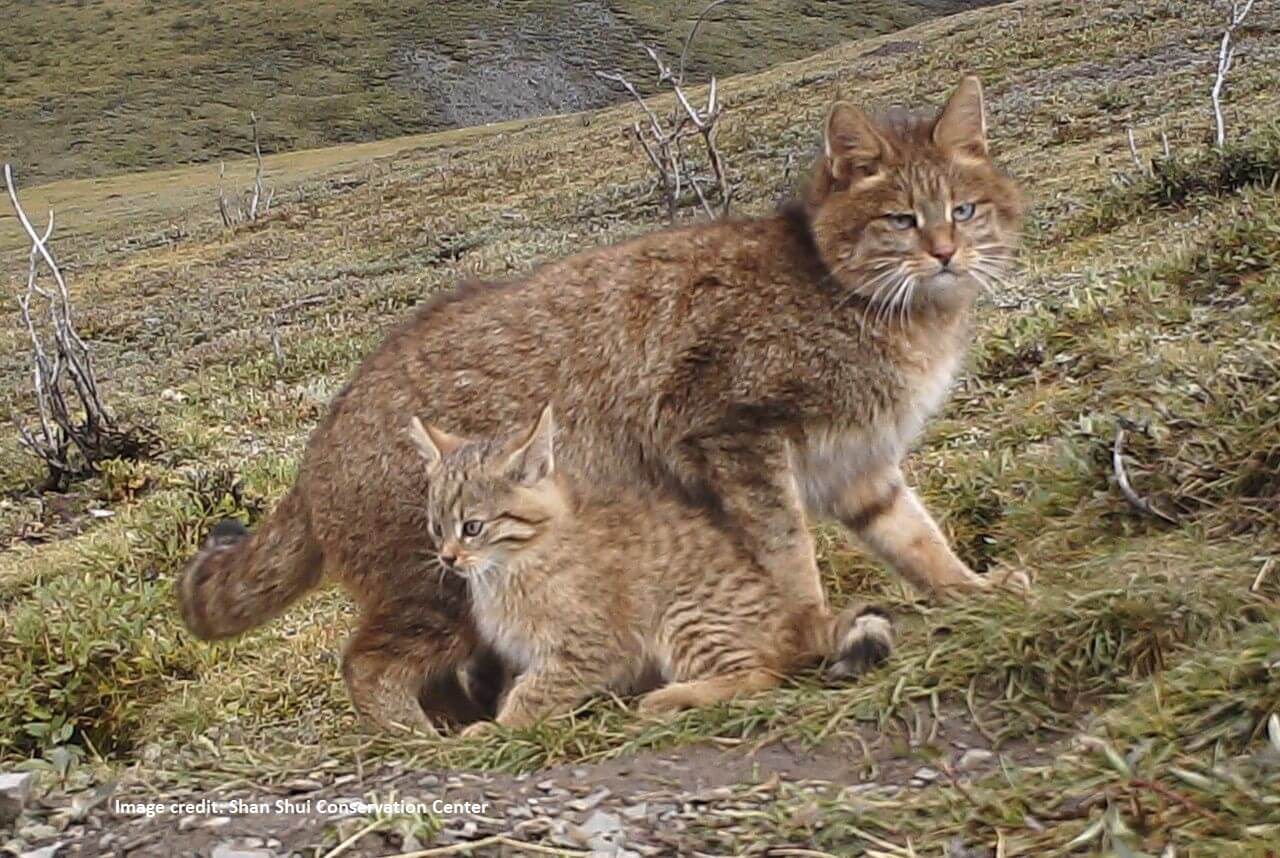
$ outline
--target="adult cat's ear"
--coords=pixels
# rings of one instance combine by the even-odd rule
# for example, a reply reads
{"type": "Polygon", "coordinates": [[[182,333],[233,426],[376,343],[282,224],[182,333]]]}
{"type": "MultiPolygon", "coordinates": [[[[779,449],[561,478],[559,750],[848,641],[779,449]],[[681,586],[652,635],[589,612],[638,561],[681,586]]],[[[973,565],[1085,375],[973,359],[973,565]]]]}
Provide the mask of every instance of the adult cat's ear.
{"type": "Polygon", "coordinates": [[[416,416],[412,416],[408,431],[411,439],[427,462],[429,467],[433,469],[439,465],[443,458],[463,444],[466,440],[445,432],[433,426],[426,425],[416,416]]]}
{"type": "Polygon", "coordinates": [[[866,114],[859,108],[848,102],[841,101],[834,104],[828,113],[824,127],[824,143],[827,167],[831,178],[838,184],[847,184],[857,172],[874,173],[878,162],[884,159],[890,152],[889,145],[866,114]]]}
{"type": "Polygon", "coordinates": [[[506,461],[506,472],[514,479],[524,485],[532,485],[550,476],[554,471],[554,440],[555,428],[552,406],[548,403],[542,411],[536,424],[528,434],[514,444],[506,461]]]}
{"type": "Polygon", "coordinates": [[[933,140],[938,147],[949,152],[979,157],[987,156],[986,125],[982,88],[978,77],[970,76],[963,79],[940,113],[933,127],[933,140]]]}

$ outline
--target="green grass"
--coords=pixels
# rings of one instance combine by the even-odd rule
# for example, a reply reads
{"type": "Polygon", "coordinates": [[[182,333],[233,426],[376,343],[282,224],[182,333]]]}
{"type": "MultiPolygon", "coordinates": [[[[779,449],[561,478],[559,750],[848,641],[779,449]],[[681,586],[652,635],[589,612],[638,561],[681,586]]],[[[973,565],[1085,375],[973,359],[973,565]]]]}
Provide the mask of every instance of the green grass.
{"type": "MultiPolygon", "coordinates": [[[[964,66],[987,79],[993,147],[1026,184],[1034,206],[1023,271],[983,308],[971,365],[907,469],[967,561],[981,568],[1024,567],[1036,580],[1030,600],[1005,596],[940,607],[923,606],[833,529],[818,530],[819,557],[833,600],[880,599],[901,619],[901,647],[890,665],[853,686],[829,690],[807,676],[777,692],[656,723],[611,700],[531,730],[471,741],[375,737],[357,728],[338,674],[337,653],[352,618],[345,598],[328,590],[242,640],[213,646],[189,639],[176,620],[171,584],[213,516],[256,517],[287,488],[300,446],[353,366],[418,297],[468,276],[495,276],[660,224],[641,160],[618,130],[632,115],[626,108],[489,129],[386,145],[357,187],[312,189],[261,224],[228,232],[203,227],[204,196],[190,198],[190,235],[173,245],[136,251],[97,242],[98,231],[55,245],[77,259],[71,278],[111,399],[148,418],[166,443],[158,459],[112,466],[55,503],[23,493],[39,476],[7,430],[0,439],[0,533],[0,627],[0,759],[69,755],[176,780],[285,779],[328,758],[521,771],[709,740],[747,748],[770,739],[858,748],[855,736],[873,730],[926,749],[933,715],[959,712],[1008,749],[1044,748],[985,781],[818,801],[785,791],[773,814],[753,822],[762,838],[842,852],[859,830],[884,841],[883,855],[939,855],[947,841],[1006,846],[1006,854],[1158,854],[1172,837],[1180,855],[1259,855],[1280,837],[1271,721],[1280,699],[1280,434],[1280,204],[1274,191],[1276,71],[1243,55],[1230,81],[1233,144],[1224,155],[1208,152],[1204,64],[1149,61],[1176,43],[1213,55],[1216,17],[1204,4],[1178,0],[1153,7],[1031,0],[836,49],[804,63],[725,82],[731,108],[721,141],[743,186],[741,208],[763,212],[780,193],[788,153],[803,157],[832,96],[871,94],[877,103],[938,99],[964,66]],[[1147,141],[1168,132],[1178,164],[1118,188],[1110,174],[1131,172],[1125,126],[1147,141]],[[1111,445],[1119,420],[1133,421],[1123,453],[1135,490],[1180,521],[1177,528],[1136,512],[1113,485],[1111,445]],[[283,361],[273,358],[265,321],[275,309],[312,295],[324,300],[291,310],[280,332],[283,361]],[[920,43],[915,54],[874,53],[886,40],[920,43]],[[90,520],[83,510],[106,507],[114,517],[90,520]],[[1085,131],[1063,137],[1056,116],[1085,131]]],[[[0,414],[27,413],[19,329],[0,324],[0,414]]],[[[1275,10],[1259,4],[1253,25],[1262,36],[1280,29],[1275,10]]],[[[180,192],[130,203],[172,213],[180,192]]],[[[707,829],[706,851],[746,848],[707,829]]],[[[106,211],[87,206],[84,222],[109,223],[106,211]]]]}
{"type": "MultiPolygon", "coordinates": [[[[703,3],[618,0],[573,5],[562,0],[517,0],[494,4],[457,0],[370,2],[366,0],[324,0],[300,6],[255,0],[158,2],[154,0],[97,0],[62,4],[4,3],[6,37],[0,45],[0,98],[5,158],[14,161],[24,184],[202,162],[250,154],[249,110],[259,114],[266,152],[279,152],[370,140],[546,113],[572,112],[619,100],[592,72],[620,67],[644,87],[656,74],[636,43],[643,40],[675,54],[703,3]]],[[[756,70],[861,36],[883,33],[976,4],[960,0],[770,2],[739,2],[737,10],[715,13],[701,30],[692,73],[726,75],[756,70]]]]}

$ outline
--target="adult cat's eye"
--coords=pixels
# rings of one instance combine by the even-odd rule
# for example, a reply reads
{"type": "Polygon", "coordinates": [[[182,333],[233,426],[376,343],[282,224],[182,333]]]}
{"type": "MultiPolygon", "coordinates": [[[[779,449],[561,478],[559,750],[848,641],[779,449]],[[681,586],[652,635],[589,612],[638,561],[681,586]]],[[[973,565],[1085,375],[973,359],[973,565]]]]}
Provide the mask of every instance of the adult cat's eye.
{"type": "Polygon", "coordinates": [[[976,207],[974,203],[969,202],[954,207],[952,211],[952,219],[957,222],[967,221],[974,215],[976,207]]]}
{"type": "Polygon", "coordinates": [[[480,534],[483,528],[483,521],[476,519],[471,519],[464,522],[462,526],[462,535],[469,537],[474,537],[480,534]]]}
{"type": "Polygon", "coordinates": [[[899,230],[904,230],[913,228],[917,226],[917,219],[915,215],[910,213],[893,213],[885,216],[892,227],[899,230]]]}

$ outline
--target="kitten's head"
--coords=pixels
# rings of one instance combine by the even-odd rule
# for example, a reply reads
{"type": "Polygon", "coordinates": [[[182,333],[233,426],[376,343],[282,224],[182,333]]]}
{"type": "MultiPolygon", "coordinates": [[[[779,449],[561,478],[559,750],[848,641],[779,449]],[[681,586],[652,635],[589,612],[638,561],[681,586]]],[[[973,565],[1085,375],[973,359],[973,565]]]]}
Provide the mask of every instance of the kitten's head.
{"type": "Polygon", "coordinates": [[[554,470],[554,419],[550,405],[545,407],[535,425],[508,438],[469,440],[457,437],[413,418],[408,433],[429,465],[428,514],[432,540],[446,569],[468,577],[480,577],[505,568],[544,537],[567,510],[567,501],[554,470]]]}
{"type": "Polygon", "coordinates": [[[897,112],[873,117],[845,101],[832,106],[824,127],[825,150],[805,200],[815,241],[822,258],[840,285],[866,298],[873,311],[904,312],[921,307],[954,309],[969,305],[979,289],[994,287],[1010,269],[1021,223],[1022,208],[1018,187],[995,167],[988,154],[982,90],[977,78],[967,77],[936,116],[897,112]]]}

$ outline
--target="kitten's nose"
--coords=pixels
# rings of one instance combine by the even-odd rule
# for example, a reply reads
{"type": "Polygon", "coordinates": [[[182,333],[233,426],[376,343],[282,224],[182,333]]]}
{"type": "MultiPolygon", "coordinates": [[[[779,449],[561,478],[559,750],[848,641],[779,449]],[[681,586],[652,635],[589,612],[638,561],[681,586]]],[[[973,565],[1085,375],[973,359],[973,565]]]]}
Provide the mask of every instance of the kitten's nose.
{"type": "Polygon", "coordinates": [[[442,562],[446,567],[453,567],[457,559],[456,555],[443,553],[439,556],[442,562]]]}
{"type": "Polygon", "coordinates": [[[954,255],[956,250],[955,246],[951,244],[937,244],[932,247],[930,251],[931,255],[935,258],[945,267],[947,266],[954,255]]]}

